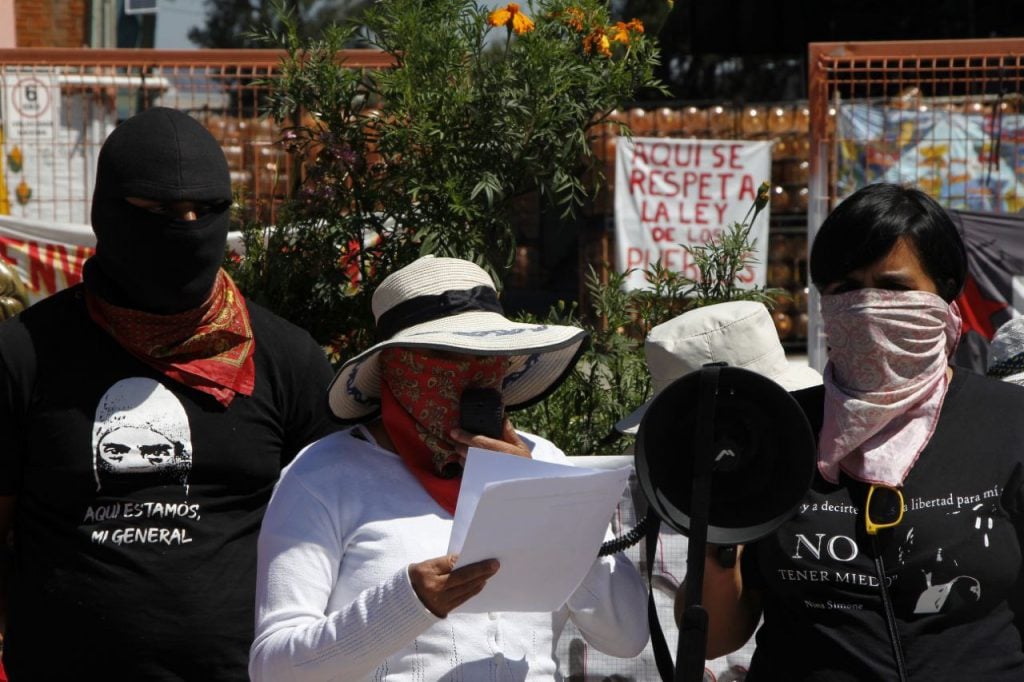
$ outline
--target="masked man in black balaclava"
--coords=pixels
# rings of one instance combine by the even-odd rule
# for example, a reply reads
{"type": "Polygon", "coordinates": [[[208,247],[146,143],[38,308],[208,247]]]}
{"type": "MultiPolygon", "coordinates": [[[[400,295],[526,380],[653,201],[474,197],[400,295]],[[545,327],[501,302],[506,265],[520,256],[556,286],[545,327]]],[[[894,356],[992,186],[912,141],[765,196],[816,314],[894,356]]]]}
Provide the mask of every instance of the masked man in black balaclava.
{"type": "Polygon", "coordinates": [[[97,238],[96,254],[85,265],[85,277],[88,288],[112,304],[159,314],[175,313],[199,307],[208,297],[224,255],[232,196],[229,170],[223,152],[207,130],[190,117],[170,109],[153,109],[128,120],[110,135],[101,150],[92,207],[92,225],[97,238]]]}
{"type": "Polygon", "coordinates": [[[200,123],[182,112],[156,107],[128,119],[109,136],[100,152],[92,211],[97,253],[85,264],[84,283],[64,290],[0,325],[0,427],[9,437],[0,455],[0,534],[13,527],[15,572],[2,594],[8,602],[4,662],[12,681],[61,679],[245,681],[248,649],[252,640],[255,546],[261,516],[279,472],[304,445],[332,430],[324,398],[332,374],[323,352],[307,334],[244,298],[221,266],[228,231],[231,188],[227,164],[218,143],[200,123]],[[184,477],[152,475],[174,452],[137,427],[168,422],[189,436],[184,477]],[[111,400],[125,386],[132,387],[131,400],[111,400]],[[117,475],[109,482],[97,474],[99,463],[117,475]]]}

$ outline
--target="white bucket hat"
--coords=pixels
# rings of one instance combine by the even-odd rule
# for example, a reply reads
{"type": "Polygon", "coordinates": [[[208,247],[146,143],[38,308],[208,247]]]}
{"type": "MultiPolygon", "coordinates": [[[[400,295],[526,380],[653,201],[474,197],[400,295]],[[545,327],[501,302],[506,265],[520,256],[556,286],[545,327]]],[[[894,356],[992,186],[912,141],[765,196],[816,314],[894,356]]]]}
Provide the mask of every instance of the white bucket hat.
{"type": "Polygon", "coordinates": [[[1019,316],[1011,319],[1000,326],[995,333],[989,348],[988,368],[987,375],[1020,385],[1024,385],[1024,317],[1019,316]]]}
{"type": "Polygon", "coordinates": [[[645,341],[645,355],[652,382],[653,397],[615,425],[621,433],[635,434],[643,416],[654,397],[673,381],[700,368],[707,363],[723,362],[731,366],[756,372],[776,382],[789,392],[821,384],[821,375],[811,367],[788,362],[769,311],[762,303],[751,301],[734,301],[695,308],[653,328],[645,341]]]}
{"type": "Polygon", "coordinates": [[[502,388],[505,405],[511,409],[525,407],[540,400],[557,387],[573,366],[587,337],[585,330],[574,327],[512,322],[503,315],[491,277],[478,265],[462,259],[425,256],[390,275],[381,282],[372,297],[372,309],[381,341],[342,365],[329,387],[329,404],[334,415],[345,421],[362,420],[376,413],[380,406],[380,375],[378,353],[385,348],[394,347],[432,349],[478,355],[511,357],[502,388]]]}

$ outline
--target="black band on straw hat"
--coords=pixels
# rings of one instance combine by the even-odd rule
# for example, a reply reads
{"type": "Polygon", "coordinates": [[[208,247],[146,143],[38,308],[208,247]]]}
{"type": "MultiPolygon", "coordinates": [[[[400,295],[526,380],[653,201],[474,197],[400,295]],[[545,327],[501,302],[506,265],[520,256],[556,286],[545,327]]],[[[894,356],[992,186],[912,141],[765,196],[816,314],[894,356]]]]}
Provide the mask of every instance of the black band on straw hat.
{"type": "Polygon", "coordinates": [[[504,314],[498,299],[496,291],[489,286],[481,285],[468,290],[450,290],[438,295],[424,295],[407,300],[393,307],[381,315],[377,321],[377,336],[379,340],[386,340],[403,330],[413,326],[463,312],[484,311],[504,314]]]}

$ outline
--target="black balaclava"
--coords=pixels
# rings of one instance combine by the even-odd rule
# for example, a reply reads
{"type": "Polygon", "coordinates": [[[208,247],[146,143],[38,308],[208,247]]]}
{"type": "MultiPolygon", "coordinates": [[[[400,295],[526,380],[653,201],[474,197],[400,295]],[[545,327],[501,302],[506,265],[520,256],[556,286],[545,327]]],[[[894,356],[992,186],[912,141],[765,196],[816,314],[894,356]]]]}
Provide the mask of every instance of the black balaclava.
{"type": "Polygon", "coordinates": [[[225,252],[231,196],[230,174],[222,149],[206,128],[186,114],[169,108],[152,108],[125,121],[109,135],[100,151],[91,215],[93,229],[97,239],[96,254],[85,263],[84,277],[87,288],[112,304],[159,314],[169,314],[196,308],[208,298],[225,252]],[[191,201],[214,205],[216,209],[190,222],[142,209],[127,202],[125,197],[136,197],[164,202],[191,201]]]}

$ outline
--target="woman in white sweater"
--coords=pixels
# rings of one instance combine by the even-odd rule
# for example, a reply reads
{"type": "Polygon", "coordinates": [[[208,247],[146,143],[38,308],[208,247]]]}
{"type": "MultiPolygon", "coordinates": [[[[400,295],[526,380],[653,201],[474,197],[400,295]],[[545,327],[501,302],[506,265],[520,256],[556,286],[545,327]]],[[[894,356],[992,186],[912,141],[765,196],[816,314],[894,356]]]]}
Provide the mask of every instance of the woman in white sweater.
{"type": "Polygon", "coordinates": [[[466,449],[473,446],[551,462],[568,463],[566,456],[546,439],[515,431],[499,411],[491,437],[459,428],[460,398],[464,389],[495,389],[506,407],[521,407],[540,400],[554,389],[574,364],[586,335],[578,328],[514,323],[502,316],[491,278],[467,260],[425,257],[386,278],[374,294],[373,308],[382,342],[343,365],[335,379],[328,399],[338,418],[363,423],[316,442],[299,455],[282,476],[264,519],[259,546],[256,630],[249,670],[253,681],[372,680],[558,680],[554,646],[565,622],[571,618],[589,643],[605,653],[625,657],[638,655],[647,642],[646,593],[636,569],[621,555],[596,559],[586,578],[564,606],[552,613],[451,613],[481,589],[500,567],[495,559],[453,569],[456,558],[446,553],[466,449]]]}

